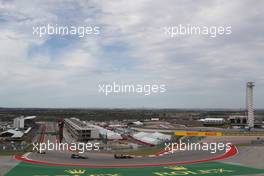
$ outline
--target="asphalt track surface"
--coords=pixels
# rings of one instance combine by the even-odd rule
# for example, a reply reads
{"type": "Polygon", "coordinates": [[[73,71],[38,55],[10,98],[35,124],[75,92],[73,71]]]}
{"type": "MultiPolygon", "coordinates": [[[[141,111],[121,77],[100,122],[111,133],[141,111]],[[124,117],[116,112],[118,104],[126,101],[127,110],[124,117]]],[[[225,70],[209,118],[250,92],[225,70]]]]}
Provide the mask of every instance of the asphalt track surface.
{"type": "MultiPolygon", "coordinates": [[[[74,170],[75,169],[81,168],[86,171],[85,175],[105,175],[109,176],[111,172],[113,176],[117,173],[128,176],[133,175],[143,175],[141,176],[158,175],[153,172],[164,173],[175,173],[175,172],[193,174],[199,176],[206,172],[208,176],[219,175],[244,175],[259,174],[263,176],[264,170],[258,170],[254,168],[248,168],[243,166],[220,163],[216,163],[212,161],[225,161],[228,159],[233,158],[238,152],[236,147],[232,145],[232,149],[228,153],[219,152],[212,154],[208,151],[177,151],[173,154],[156,157],[147,157],[128,159],[115,159],[113,154],[97,152],[85,153],[90,159],[72,159],[70,155],[74,152],[69,151],[61,152],[50,151],[45,154],[39,154],[35,152],[22,156],[16,156],[15,159],[21,162],[6,175],[9,176],[15,176],[44,175],[55,176],[63,174],[64,175],[72,175],[64,172],[70,169],[74,170]],[[183,165],[189,171],[174,171],[167,167],[173,167],[183,165]],[[226,172],[224,174],[220,172],[226,172]]],[[[55,125],[51,123],[46,123],[45,128],[45,132],[42,138],[42,142],[46,142],[48,140],[53,142],[57,142],[57,137],[46,133],[53,132],[57,130],[55,125]]]]}
{"type": "Polygon", "coordinates": [[[223,155],[223,154],[219,155],[219,153],[215,154],[210,154],[207,152],[201,152],[193,151],[185,152],[187,151],[183,152],[179,152],[165,156],[153,157],[147,157],[127,159],[115,159],[113,155],[111,153],[110,155],[104,154],[91,153],[87,154],[88,158],[89,159],[72,159],[71,157],[71,153],[59,152],[49,152],[45,154],[31,153],[31,154],[27,156],[27,159],[34,161],[39,161],[49,163],[58,163],[71,165],[71,163],[84,165],[85,164],[92,166],[94,165],[99,166],[111,166],[116,167],[114,166],[143,165],[159,165],[178,162],[189,162],[215,159],[216,158],[223,155]]]}
{"type": "MultiPolygon", "coordinates": [[[[234,146],[233,151],[229,152],[226,156],[224,151],[219,151],[213,154],[208,151],[177,151],[172,154],[162,156],[150,157],[139,157],[141,158],[136,157],[131,159],[115,159],[114,154],[110,153],[90,152],[86,152],[85,155],[88,156],[88,159],[72,159],[71,154],[77,152],[67,151],[46,151],[46,154],[40,154],[36,152],[30,153],[23,157],[16,156],[16,159],[21,161],[39,164],[55,165],[56,164],[74,166],[78,165],[92,167],[129,167],[152,166],[156,166],[173,164],[178,163],[190,163],[211,161],[223,159],[223,155],[226,158],[234,155],[237,153],[237,149],[234,146]]],[[[48,134],[50,132],[54,132],[58,130],[55,124],[49,122],[44,125],[44,136],[40,138],[42,142],[47,142],[48,140],[55,143],[57,142],[57,136],[48,134]]]]}

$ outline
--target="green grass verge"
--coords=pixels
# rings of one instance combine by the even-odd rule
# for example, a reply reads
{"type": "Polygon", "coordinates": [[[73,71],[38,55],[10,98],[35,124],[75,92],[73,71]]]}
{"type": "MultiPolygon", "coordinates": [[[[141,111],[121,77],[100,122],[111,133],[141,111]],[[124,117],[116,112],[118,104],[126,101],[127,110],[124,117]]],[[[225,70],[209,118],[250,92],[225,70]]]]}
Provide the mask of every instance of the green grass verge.
{"type": "Polygon", "coordinates": [[[264,170],[247,167],[236,165],[228,164],[217,162],[211,162],[207,163],[187,165],[167,166],[148,167],[136,168],[87,168],[77,167],[55,166],[37,165],[22,163],[19,164],[13,169],[8,173],[4,176],[67,176],[176,176],[180,175],[197,176],[236,176],[243,175],[260,174],[264,174],[264,170]]]}

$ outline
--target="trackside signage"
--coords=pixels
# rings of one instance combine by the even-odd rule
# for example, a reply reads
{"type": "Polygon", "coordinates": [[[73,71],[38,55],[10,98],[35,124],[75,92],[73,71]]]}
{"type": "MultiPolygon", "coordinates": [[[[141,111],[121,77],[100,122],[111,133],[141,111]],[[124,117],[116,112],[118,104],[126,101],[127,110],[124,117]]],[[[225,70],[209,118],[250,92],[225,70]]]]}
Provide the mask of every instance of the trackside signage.
{"type": "Polygon", "coordinates": [[[190,132],[184,131],[180,131],[182,132],[175,132],[175,135],[178,136],[223,136],[221,132],[193,132],[195,131],[190,132]]]}

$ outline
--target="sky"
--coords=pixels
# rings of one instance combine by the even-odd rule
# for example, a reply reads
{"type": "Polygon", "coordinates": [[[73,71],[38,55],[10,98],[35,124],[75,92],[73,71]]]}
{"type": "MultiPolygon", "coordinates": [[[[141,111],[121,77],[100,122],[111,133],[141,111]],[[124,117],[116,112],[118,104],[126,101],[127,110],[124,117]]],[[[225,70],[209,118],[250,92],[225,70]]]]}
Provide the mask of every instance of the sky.
{"type": "Polygon", "coordinates": [[[256,108],[264,108],[264,16],[263,11],[264,1],[258,0],[220,0],[154,0],[68,0],[64,1],[42,0],[0,0],[0,107],[45,107],[104,108],[245,108],[245,90],[247,81],[254,81],[254,103],[256,108]],[[232,34],[213,38],[208,36],[194,36],[188,35],[171,38],[164,35],[163,26],[176,26],[180,24],[206,26],[232,26],[232,34]],[[95,25],[100,27],[100,35],[93,35],[84,37],[51,35],[43,37],[33,36],[32,27],[47,24],[83,26],[95,25]],[[98,92],[98,85],[111,83],[114,82],[128,84],[166,84],[166,92],[147,96],[139,94],[112,94],[107,96],[98,92]]]}

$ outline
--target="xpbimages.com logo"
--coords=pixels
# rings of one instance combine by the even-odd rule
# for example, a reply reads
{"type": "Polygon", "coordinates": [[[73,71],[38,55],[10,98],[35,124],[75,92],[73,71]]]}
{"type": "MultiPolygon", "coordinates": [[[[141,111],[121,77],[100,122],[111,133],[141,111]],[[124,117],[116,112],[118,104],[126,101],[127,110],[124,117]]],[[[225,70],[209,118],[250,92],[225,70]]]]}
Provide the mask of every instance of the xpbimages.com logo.
{"type": "Polygon", "coordinates": [[[197,142],[190,142],[189,139],[186,143],[181,140],[180,139],[178,143],[166,143],[164,144],[165,146],[164,150],[167,151],[171,151],[169,152],[173,153],[176,151],[208,151],[212,154],[213,154],[219,151],[224,151],[226,152],[230,150],[231,148],[232,143],[216,142],[201,142],[203,143],[197,142]]]}
{"type": "Polygon", "coordinates": [[[106,96],[110,94],[128,93],[135,94],[145,95],[147,96],[152,94],[163,93],[167,91],[166,86],[165,84],[125,84],[121,83],[121,84],[114,82],[111,84],[99,84],[98,87],[98,92],[101,93],[105,94],[106,96]]]}
{"type": "Polygon", "coordinates": [[[165,35],[170,37],[172,38],[176,37],[189,35],[192,36],[199,35],[208,36],[213,38],[221,36],[230,35],[232,34],[232,26],[203,26],[187,24],[178,24],[180,25],[167,26],[163,27],[164,33],[165,35]]]}
{"type": "Polygon", "coordinates": [[[55,35],[64,36],[66,35],[77,36],[81,38],[90,35],[99,35],[100,33],[100,27],[98,26],[76,26],[70,25],[72,26],[53,24],[46,24],[48,25],[34,26],[32,28],[33,32],[32,32],[34,36],[43,37],[47,35],[55,35]]]}
{"type": "Polygon", "coordinates": [[[50,142],[49,140],[45,143],[33,143],[33,151],[36,151],[41,153],[45,151],[78,151],[79,153],[83,153],[86,151],[90,151],[94,150],[95,151],[99,151],[100,149],[99,143],[56,143],[50,142]]]}

